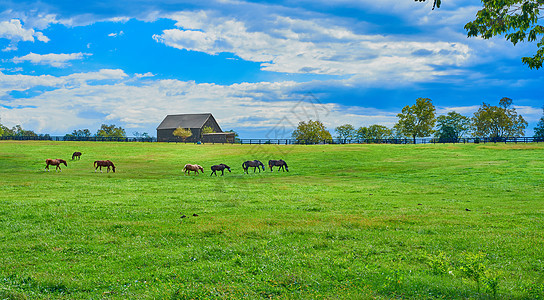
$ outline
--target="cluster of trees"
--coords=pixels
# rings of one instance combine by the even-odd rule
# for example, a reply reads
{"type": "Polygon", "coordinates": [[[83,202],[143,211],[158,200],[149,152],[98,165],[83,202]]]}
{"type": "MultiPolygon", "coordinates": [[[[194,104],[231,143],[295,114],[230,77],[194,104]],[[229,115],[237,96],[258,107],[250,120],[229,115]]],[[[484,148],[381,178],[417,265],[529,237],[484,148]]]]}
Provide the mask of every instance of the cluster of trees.
{"type": "MultiPolygon", "coordinates": [[[[336,127],[335,131],[338,139],[368,139],[407,138],[413,138],[414,142],[417,137],[426,137],[434,135],[440,142],[453,142],[470,134],[472,137],[499,139],[503,138],[524,136],[528,124],[512,105],[512,99],[505,97],[500,100],[497,107],[484,102],[471,118],[454,111],[449,112],[445,115],[436,116],[436,110],[430,98],[418,98],[414,105],[405,106],[397,116],[399,121],[391,128],[381,125],[373,125],[356,129],[352,124],[346,124],[336,127]]],[[[300,122],[297,128],[292,135],[293,139],[301,141],[317,142],[332,139],[331,134],[320,121],[311,121],[305,122],[300,122]]],[[[535,137],[544,138],[544,115],[535,128],[535,137]]]]}
{"type": "MultiPolygon", "coordinates": [[[[99,137],[118,138],[122,138],[126,137],[126,131],[122,127],[118,127],[114,124],[110,125],[102,124],[99,130],[97,130],[96,134],[92,135],[89,129],[75,130],[70,134],[66,134],[64,138],[72,138],[99,137]]],[[[148,136],[147,133],[142,133],[142,137],[148,136]]]]}
{"type": "Polygon", "coordinates": [[[395,129],[402,135],[413,138],[429,136],[434,133],[436,138],[440,141],[455,141],[469,133],[474,137],[486,137],[494,139],[524,136],[524,132],[528,124],[512,105],[512,99],[504,97],[500,100],[498,106],[494,106],[484,102],[471,118],[462,115],[454,111],[450,112],[435,119],[435,108],[430,99],[426,98],[418,98],[415,105],[404,107],[401,113],[397,115],[399,119],[398,123],[395,125],[395,129]]]}
{"type": "MultiPolygon", "coordinates": [[[[0,136],[41,136],[30,130],[25,130],[20,126],[22,125],[17,125],[11,128],[11,129],[7,127],[0,123],[0,136]]],[[[43,136],[45,135],[40,135],[43,136]]]]}

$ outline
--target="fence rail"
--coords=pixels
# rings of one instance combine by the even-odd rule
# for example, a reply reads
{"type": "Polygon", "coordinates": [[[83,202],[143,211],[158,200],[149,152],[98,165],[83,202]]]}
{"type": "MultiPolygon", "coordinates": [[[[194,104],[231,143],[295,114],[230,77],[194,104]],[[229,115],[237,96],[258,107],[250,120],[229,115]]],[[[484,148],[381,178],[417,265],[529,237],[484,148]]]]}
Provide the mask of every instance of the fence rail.
{"type": "MultiPolygon", "coordinates": [[[[304,145],[321,144],[415,144],[463,143],[533,143],[544,142],[544,137],[507,137],[477,138],[461,138],[453,140],[448,140],[432,138],[420,138],[414,139],[410,138],[382,139],[333,139],[314,141],[306,140],[284,139],[236,139],[232,144],[239,144],[262,145],[266,144],[285,145],[296,145],[300,144],[304,145]]],[[[120,138],[114,137],[73,137],[57,136],[41,135],[39,136],[0,136],[0,140],[37,140],[60,141],[85,141],[108,142],[157,142],[157,138],[153,137],[148,138],[134,137],[124,137],[120,138]]],[[[211,142],[207,144],[223,144],[225,143],[211,142]]],[[[189,142],[188,143],[199,144],[202,142],[189,142]]],[[[184,142],[175,142],[179,144],[184,142]]]]}

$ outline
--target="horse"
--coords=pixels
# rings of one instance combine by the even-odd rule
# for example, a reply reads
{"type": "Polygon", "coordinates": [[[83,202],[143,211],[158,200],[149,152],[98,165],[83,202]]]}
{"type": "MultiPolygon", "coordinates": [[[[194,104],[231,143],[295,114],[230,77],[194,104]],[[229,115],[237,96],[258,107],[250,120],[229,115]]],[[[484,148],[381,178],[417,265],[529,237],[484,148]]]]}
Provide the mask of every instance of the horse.
{"type": "Polygon", "coordinates": [[[102,172],[101,168],[103,167],[107,167],[107,172],[109,172],[111,167],[113,173],[114,171],[115,173],[115,168],[114,163],[108,160],[100,160],[98,161],[94,161],[93,167],[94,165],[95,169],[95,173],[99,167],[100,168],[100,172],[102,172]]]}
{"type": "Polygon", "coordinates": [[[191,171],[194,171],[197,175],[199,170],[203,173],[204,173],[203,167],[199,165],[195,164],[186,164],[183,169],[186,175],[188,173],[189,175],[191,171]]]}
{"type": "Polygon", "coordinates": [[[79,160],[82,154],[81,152],[74,152],[72,156],[72,160],[74,160],[76,158],[79,160]]]}
{"type": "Polygon", "coordinates": [[[211,172],[210,176],[214,174],[217,176],[216,171],[219,171],[219,169],[222,173],[221,177],[222,176],[224,175],[224,169],[227,169],[230,173],[231,171],[230,167],[225,164],[220,164],[218,165],[214,165],[211,167],[212,173],[211,172]]]}
{"type": "Polygon", "coordinates": [[[65,160],[61,159],[46,159],[46,165],[45,170],[49,171],[49,165],[57,166],[56,167],[56,171],[58,170],[62,171],[60,165],[63,164],[66,166],[67,166],[67,162],[65,160]]]}
{"type": "Polygon", "coordinates": [[[245,173],[248,173],[248,168],[250,167],[254,167],[254,173],[258,168],[260,173],[261,171],[260,167],[262,167],[263,172],[265,169],[265,167],[263,163],[258,160],[254,160],[252,161],[245,161],[242,165],[243,168],[245,173]]]}
{"type": "Polygon", "coordinates": [[[289,172],[288,167],[285,161],[281,159],[279,160],[269,160],[268,164],[272,173],[273,169],[273,166],[279,166],[278,171],[281,170],[289,172]]]}

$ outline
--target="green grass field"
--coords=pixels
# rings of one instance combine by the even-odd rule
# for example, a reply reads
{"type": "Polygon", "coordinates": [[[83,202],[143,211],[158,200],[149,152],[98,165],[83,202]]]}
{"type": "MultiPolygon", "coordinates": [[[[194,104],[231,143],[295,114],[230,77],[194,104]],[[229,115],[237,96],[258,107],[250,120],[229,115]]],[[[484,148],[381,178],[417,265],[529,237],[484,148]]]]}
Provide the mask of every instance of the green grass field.
{"type": "Polygon", "coordinates": [[[461,298],[491,299],[496,298],[544,299],[544,144],[414,145],[331,145],[295,146],[205,145],[149,143],[53,142],[23,142],[1,141],[0,149],[0,299],[209,299],[272,298],[276,299],[461,298]],[[241,162],[251,159],[280,159],[288,161],[290,172],[242,173],[241,162]],[[95,173],[91,162],[101,159],[111,159],[117,166],[117,173],[95,173]],[[62,172],[44,172],[45,158],[63,158],[69,160],[62,172]],[[233,169],[223,177],[210,177],[210,165],[226,162],[233,169]],[[205,167],[205,174],[187,176],[181,171],[185,163],[197,163],[205,167]],[[74,150],[84,153],[80,161],[69,161],[74,150]]]}

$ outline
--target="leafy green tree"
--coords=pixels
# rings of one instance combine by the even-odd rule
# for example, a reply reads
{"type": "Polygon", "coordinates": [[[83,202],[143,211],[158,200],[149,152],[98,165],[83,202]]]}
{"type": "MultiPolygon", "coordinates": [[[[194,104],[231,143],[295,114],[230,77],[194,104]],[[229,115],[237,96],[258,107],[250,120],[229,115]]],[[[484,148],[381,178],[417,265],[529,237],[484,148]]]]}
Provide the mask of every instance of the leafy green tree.
{"type": "Polygon", "coordinates": [[[340,139],[350,139],[355,137],[355,128],[350,124],[345,124],[335,128],[335,131],[340,139]]]}
{"type": "Polygon", "coordinates": [[[191,136],[192,136],[192,133],[190,129],[186,128],[183,128],[179,127],[174,130],[173,135],[179,137],[185,142],[185,140],[191,136]]]}
{"type": "Polygon", "coordinates": [[[462,115],[454,111],[452,111],[445,115],[438,116],[437,121],[437,130],[435,136],[438,137],[440,142],[457,141],[461,137],[466,134],[470,127],[470,118],[462,115]]]}
{"type": "Polygon", "coordinates": [[[369,134],[369,130],[368,127],[365,127],[361,126],[356,130],[355,135],[357,139],[368,139],[369,134]]]}
{"type": "Polygon", "coordinates": [[[215,132],[212,127],[208,126],[204,126],[202,129],[202,134],[206,134],[213,133],[215,132]]]}
{"type": "Polygon", "coordinates": [[[332,137],[329,131],[327,131],[323,123],[319,121],[314,121],[310,120],[306,122],[301,121],[293,132],[292,137],[299,142],[317,143],[321,141],[327,140],[331,140],[332,137]]]}
{"type": "Polygon", "coordinates": [[[78,130],[73,130],[73,131],[70,135],[70,136],[77,137],[90,137],[92,135],[89,129],[80,129],[78,130]]]}
{"type": "Polygon", "coordinates": [[[374,124],[376,125],[370,125],[368,128],[368,138],[373,139],[381,139],[390,138],[392,135],[392,130],[386,126],[380,125],[374,124]]]}
{"type": "Polygon", "coordinates": [[[540,138],[540,139],[544,138],[544,107],[543,110],[543,116],[542,116],[537,124],[537,125],[534,129],[534,137],[540,138]]]}
{"type": "Polygon", "coordinates": [[[384,139],[392,137],[393,134],[392,129],[386,127],[386,126],[374,124],[375,125],[371,125],[368,127],[361,127],[357,129],[356,134],[357,138],[362,139],[368,139],[375,140],[384,139]]]}
{"type": "Polygon", "coordinates": [[[504,97],[499,102],[499,106],[492,106],[486,103],[481,106],[472,118],[473,135],[476,137],[486,137],[495,138],[524,136],[524,131],[528,124],[521,115],[518,115],[515,108],[511,107],[512,103],[512,99],[504,97]]]}
{"type": "MultiPolygon", "coordinates": [[[[538,69],[542,67],[544,56],[544,27],[539,23],[542,17],[541,10],[544,9],[544,0],[502,0],[498,1],[486,0],[482,0],[483,8],[477,12],[475,20],[468,23],[464,26],[468,37],[481,37],[485,39],[489,39],[495,36],[500,36],[504,35],[506,40],[515,45],[520,42],[537,42],[537,52],[531,57],[523,57],[522,62],[532,69],[538,69]]],[[[434,0],[433,9],[440,6],[442,0],[434,0]]],[[[427,0],[416,0],[415,1],[424,2],[427,0]]]]}
{"type": "Polygon", "coordinates": [[[124,131],[126,130],[121,127],[117,127],[114,124],[110,125],[102,124],[100,129],[97,131],[96,136],[99,137],[110,137],[119,138],[126,137],[126,132],[124,131]]]}
{"type": "Polygon", "coordinates": [[[29,130],[25,130],[20,126],[22,125],[17,125],[10,130],[12,131],[14,136],[39,136],[33,131],[29,130]]]}
{"type": "Polygon", "coordinates": [[[399,120],[395,127],[401,134],[413,137],[414,144],[416,141],[416,137],[423,137],[431,135],[436,121],[435,114],[435,108],[430,98],[418,98],[413,106],[405,106],[397,116],[399,120]]]}

